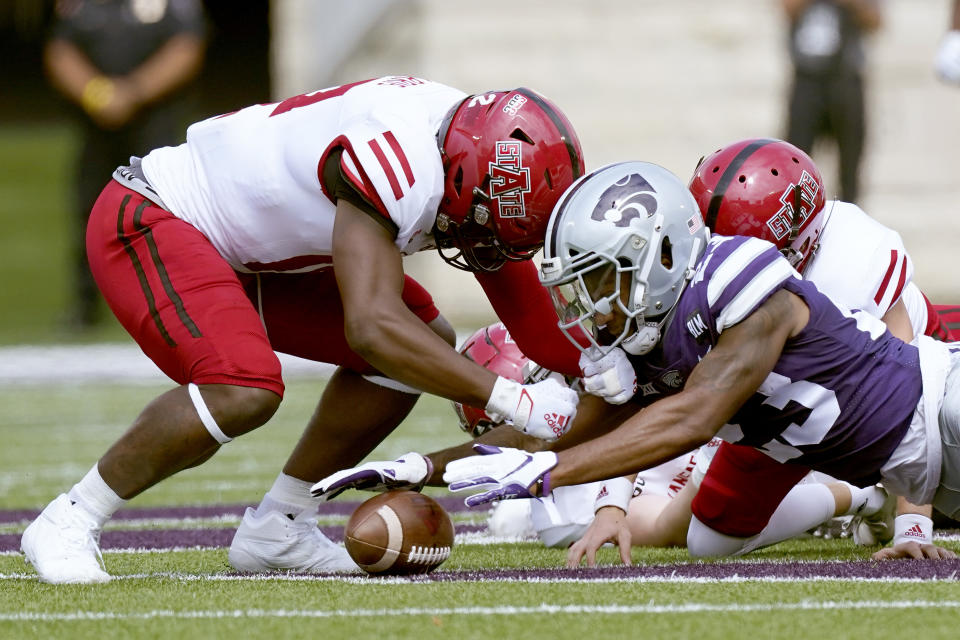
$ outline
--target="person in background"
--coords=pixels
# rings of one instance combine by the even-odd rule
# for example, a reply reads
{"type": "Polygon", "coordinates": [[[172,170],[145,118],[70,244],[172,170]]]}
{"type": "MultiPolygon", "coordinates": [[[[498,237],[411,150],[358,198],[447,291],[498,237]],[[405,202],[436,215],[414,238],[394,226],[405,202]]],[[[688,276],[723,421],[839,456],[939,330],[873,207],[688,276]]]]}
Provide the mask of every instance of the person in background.
{"type": "Polygon", "coordinates": [[[787,140],[809,153],[822,136],[836,141],[838,153],[840,200],[857,203],[860,193],[859,174],[867,130],[865,103],[864,67],[866,62],[863,36],[878,30],[883,22],[878,0],[781,0],[789,22],[789,46],[793,75],[788,101],[787,140]]]}
{"type": "Polygon", "coordinates": [[[953,0],[948,31],[942,38],[936,54],[934,67],[937,74],[944,82],[960,85],[960,0],[953,0]]]}
{"type": "Polygon", "coordinates": [[[72,276],[71,281],[73,299],[66,317],[67,328],[81,330],[95,325],[99,320],[100,296],[88,265],[84,241],[88,215],[103,187],[104,178],[133,153],[142,154],[152,149],[179,143],[184,124],[189,121],[187,88],[202,68],[206,44],[205,17],[200,0],[58,0],[51,34],[45,46],[44,59],[50,82],[71,104],[80,133],[79,151],[75,160],[74,193],[71,205],[72,276]]]}

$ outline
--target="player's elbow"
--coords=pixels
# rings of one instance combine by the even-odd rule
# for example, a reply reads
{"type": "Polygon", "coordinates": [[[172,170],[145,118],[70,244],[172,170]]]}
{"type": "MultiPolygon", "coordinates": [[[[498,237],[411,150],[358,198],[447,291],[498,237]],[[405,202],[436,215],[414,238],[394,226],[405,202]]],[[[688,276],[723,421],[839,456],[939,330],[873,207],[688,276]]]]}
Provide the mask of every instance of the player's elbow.
{"type": "Polygon", "coordinates": [[[369,362],[370,356],[374,356],[383,350],[383,342],[388,334],[387,319],[374,314],[362,314],[353,316],[347,315],[344,320],[344,334],[349,348],[369,362]]]}

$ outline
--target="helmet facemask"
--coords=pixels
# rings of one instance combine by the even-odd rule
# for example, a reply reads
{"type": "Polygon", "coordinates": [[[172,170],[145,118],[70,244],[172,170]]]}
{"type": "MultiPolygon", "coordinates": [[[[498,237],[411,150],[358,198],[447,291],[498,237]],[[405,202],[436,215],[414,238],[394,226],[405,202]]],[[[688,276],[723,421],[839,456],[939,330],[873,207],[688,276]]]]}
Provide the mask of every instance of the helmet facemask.
{"type": "Polygon", "coordinates": [[[492,213],[486,204],[491,197],[476,186],[473,190],[474,199],[462,223],[456,223],[447,213],[439,212],[433,232],[439,254],[444,261],[458,269],[475,272],[490,272],[499,270],[506,261],[520,261],[529,259],[539,250],[540,245],[524,251],[512,249],[501,240],[492,219],[492,213]]]}
{"type": "Polygon", "coordinates": [[[541,281],[550,291],[559,319],[558,326],[576,347],[595,360],[619,346],[632,355],[645,355],[656,346],[689,279],[709,237],[696,202],[683,183],[669,171],[652,163],[626,162],[606,166],[579,180],[568,189],[551,216],[541,268],[541,281]]]}
{"type": "MultiPolygon", "coordinates": [[[[548,288],[560,321],[558,326],[572,343],[589,355],[598,358],[619,345],[634,355],[643,355],[654,347],[660,336],[660,324],[653,318],[662,314],[651,308],[649,297],[649,276],[657,258],[664,260],[664,247],[669,255],[669,239],[662,236],[662,225],[659,221],[653,224],[654,232],[648,239],[636,233],[625,237],[623,242],[631,248],[622,247],[610,253],[589,252],[576,257],[566,268],[568,275],[548,288]],[[628,259],[624,254],[634,254],[635,260],[628,259]]],[[[548,264],[544,271],[545,275],[550,271],[548,264]]]]}

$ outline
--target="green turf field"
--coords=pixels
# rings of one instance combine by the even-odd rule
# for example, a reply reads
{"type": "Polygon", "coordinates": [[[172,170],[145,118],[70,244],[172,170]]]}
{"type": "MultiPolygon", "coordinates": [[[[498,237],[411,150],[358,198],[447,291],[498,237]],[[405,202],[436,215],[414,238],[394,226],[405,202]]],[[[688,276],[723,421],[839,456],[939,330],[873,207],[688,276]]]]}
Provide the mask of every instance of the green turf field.
{"type": "MultiPolygon", "coordinates": [[[[612,549],[602,549],[600,571],[563,571],[564,551],[544,549],[534,542],[500,542],[460,536],[450,559],[428,580],[278,576],[252,579],[231,573],[224,548],[106,551],[104,561],[116,580],[103,586],[54,586],[42,584],[16,551],[0,553],[0,638],[167,638],[179,635],[212,638],[266,637],[393,638],[567,638],[602,637],[683,638],[903,638],[905,634],[924,639],[953,637],[960,609],[960,587],[949,572],[933,577],[919,564],[905,564],[901,575],[876,578],[853,575],[885,570],[847,540],[806,539],[785,543],[752,555],[748,561],[727,561],[718,565],[691,561],[683,550],[634,551],[633,562],[651,573],[609,574],[616,557],[612,549]],[[691,577],[691,571],[728,567],[719,578],[691,577]],[[800,578],[807,569],[826,570],[830,578],[800,578]],[[770,567],[769,575],[746,576],[756,567],[770,567]],[[851,578],[834,567],[851,567],[851,578]]],[[[165,384],[91,384],[7,385],[1,389],[0,510],[37,509],[78,479],[148,400],[166,388],[165,384]]],[[[224,448],[211,462],[171,479],[131,502],[131,507],[256,503],[271,483],[322,388],[323,380],[300,379],[290,383],[284,404],[272,423],[224,448]]],[[[462,441],[447,401],[424,397],[409,420],[373,454],[391,457],[412,449],[427,450],[462,441]]],[[[197,528],[232,531],[239,517],[113,521],[106,531],[144,529],[156,531],[197,528]]],[[[483,525],[485,513],[453,513],[456,526],[483,525]]],[[[0,538],[17,539],[27,520],[0,524],[0,538]]],[[[343,524],[342,516],[322,519],[320,525],[343,524]]]]}
{"type": "MultiPolygon", "coordinates": [[[[148,401],[170,386],[159,382],[124,384],[93,382],[0,384],[0,514],[29,513],[0,521],[0,626],[0,638],[315,638],[636,638],[738,638],[921,639],[954,637],[960,608],[957,563],[939,571],[924,563],[874,563],[848,540],[803,539],[755,552],[748,561],[696,562],[681,550],[633,550],[634,571],[617,574],[613,549],[601,549],[599,571],[563,571],[565,553],[530,542],[502,542],[480,534],[460,535],[451,557],[431,579],[314,578],[293,576],[243,577],[231,572],[223,543],[159,550],[138,548],[107,550],[103,557],[114,582],[93,586],[42,585],[17,551],[19,537],[33,513],[82,476],[148,401]]],[[[111,319],[99,331],[79,337],[62,333],[57,325],[67,303],[68,183],[74,139],[64,126],[0,127],[0,267],[5,275],[0,291],[0,345],[109,340],[130,343],[111,319]]],[[[291,381],[284,404],[270,424],[226,446],[207,464],[179,475],[132,501],[131,508],[256,504],[273,481],[324,385],[322,378],[291,381]]],[[[425,397],[405,424],[372,455],[391,458],[410,450],[428,451],[463,441],[447,401],[425,397]]],[[[104,534],[151,532],[161,538],[172,532],[208,531],[228,540],[240,517],[235,514],[212,517],[143,518],[111,521],[104,534]]],[[[453,511],[452,516],[459,530],[484,528],[485,512],[453,511]]],[[[322,516],[320,526],[343,526],[346,516],[322,516]]],[[[941,543],[960,551],[960,542],[950,538],[941,543]]],[[[343,496],[345,502],[366,497],[357,493],[343,496]]],[[[446,497],[443,489],[431,489],[432,496],[446,497]]]]}

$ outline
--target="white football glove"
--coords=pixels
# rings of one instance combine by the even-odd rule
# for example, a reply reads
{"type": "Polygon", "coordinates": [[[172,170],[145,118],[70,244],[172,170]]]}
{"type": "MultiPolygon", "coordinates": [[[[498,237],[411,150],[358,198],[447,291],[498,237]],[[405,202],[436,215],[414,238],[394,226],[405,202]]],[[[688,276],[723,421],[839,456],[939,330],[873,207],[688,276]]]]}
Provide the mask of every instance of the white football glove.
{"type": "Polygon", "coordinates": [[[535,384],[522,385],[502,377],[498,377],[485,409],[489,416],[495,421],[509,421],[516,430],[547,441],[554,441],[568,431],[576,414],[576,409],[579,398],[576,392],[551,377],[535,384]]]}
{"type": "Polygon", "coordinates": [[[589,351],[581,354],[579,364],[583,376],[582,381],[584,389],[588,393],[604,398],[609,404],[623,404],[633,397],[638,390],[637,377],[634,368],[623,349],[616,347],[603,356],[596,347],[591,347],[589,351]]]}
{"type": "Polygon", "coordinates": [[[314,497],[321,497],[325,500],[330,500],[349,488],[373,491],[385,491],[397,489],[407,489],[419,491],[433,472],[432,464],[429,459],[415,452],[410,452],[393,461],[380,461],[370,462],[334,473],[321,480],[312,486],[311,493],[314,497]]]}
{"type": "Polygon", "coordinates": [[[539,497],[530,491],[531,485],[540,484],[540,497],[550,494],[549,472],[557,463],[557,455],[552,452],[540,452],[532,453],[518,449],[476,444],[472,448],[479,454],[447,463],[443,479],[448,484],[451,491],[460,491],[470,489],[487,489],[487,491],[467,497],[465,503],[469,508],[497,500],[539,497]]]}
{"type": "Polygon", "coordinates": [[[941,41],[936,54],[935,61],[935,69],[938,75],[943,80],[955,84],[960,84],[960,30],[952,30],[947,32],[941,41]]]}

